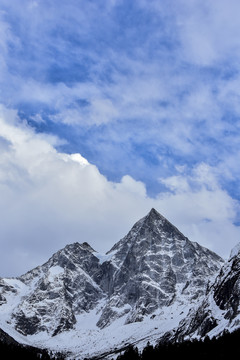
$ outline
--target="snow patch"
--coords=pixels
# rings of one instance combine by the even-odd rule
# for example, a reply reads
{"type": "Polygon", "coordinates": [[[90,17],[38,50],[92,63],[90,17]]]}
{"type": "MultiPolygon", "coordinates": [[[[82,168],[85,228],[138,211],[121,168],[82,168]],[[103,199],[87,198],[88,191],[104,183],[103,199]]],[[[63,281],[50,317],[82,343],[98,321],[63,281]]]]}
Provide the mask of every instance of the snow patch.
{"type": "Polygon", "coordinates": [[[231,250],[230,259],[230,261],[233,257],[237,256],[240,250],[240,242],[231,250]]]}
{"type": "Polygon", "coordinates": [[[62,274],[64,273],[64,269],[62,267],[58,266],[54,266],[50,268],[49,271],[49,276],[48,274],[49,281],[53,281],[56,277],[58,277],[62,274]]]}
{"type": "Polygon", "coordinates": [[[116,251],[114,251],[108,254],[94,253],[95,256],[99,259],[99,263],[101,264],[107,261],[110,261],[113,256],[115,255],[116,251]]]}
{"type": "Polygon", "coordinates": [[[17,289],[20,290],[22,290],[26,288],[26,285],[21,281],[17,279],[11,278],[4,278],[5,283],[6,283],[11,286],[12,286],[17,289]]]}

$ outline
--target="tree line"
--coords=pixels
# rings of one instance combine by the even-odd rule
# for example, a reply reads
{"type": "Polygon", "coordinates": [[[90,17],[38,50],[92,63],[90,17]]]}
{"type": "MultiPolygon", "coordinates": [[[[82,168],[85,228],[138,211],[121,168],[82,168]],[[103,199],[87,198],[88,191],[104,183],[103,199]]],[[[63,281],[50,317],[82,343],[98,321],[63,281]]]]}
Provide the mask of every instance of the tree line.
{"type": "Polygon", "coordinates": [[[59,353],[55,354],[50,353],[46,350],[33,347],[29,346],[25,346],[17,343],[8,343],[1,341],[0,342],[0,359],[4,360],[7,359],[14,359],[35,360],[64,360],[64,357],[60,354],[59,353]]]}
{"type": "MultiPolygon", "coordinates": [[[[218,338],[214,337],[210,340],[208,336],[203,340],[189,340],[181,342],[161,342],[154,346],[149,343],[147,345],[142,351],[139,351],[137,347],[129,344],[128,348],[117,356],[117,360],[173,360],[183,358],[186,360],[210,360],[214,359],[221,360],[240,358],[240,330],[237,330],[231,333],[226,331],[218,338]]],[[[16,359],[18,358],[26,360],[64,360],[65,358],[63,354],[57,353],[50,353],[46,350],[29,346],[25,346],[17,343],[7,343],[0,340],[0,359],[16,359]]],[[[102,356],[101,359],[105,359],[102,356]]]]}
{"type": "Polygon", "coordinates": [[[210,340],[208,336],[203,340],[189,340],[179,343],[180,342],[168,343],[160,343],[153,347],[149,342],[146,347],[140,352],[137,347],[131,345],[126,349],[124,353],[118,356],[116,360],[171,360],[183,358],[185,360],[210,360],[214,359],[221,360],[240,358],[240,329],[232,333],[225,331],[221,337],[214,337],[210,340]]]}

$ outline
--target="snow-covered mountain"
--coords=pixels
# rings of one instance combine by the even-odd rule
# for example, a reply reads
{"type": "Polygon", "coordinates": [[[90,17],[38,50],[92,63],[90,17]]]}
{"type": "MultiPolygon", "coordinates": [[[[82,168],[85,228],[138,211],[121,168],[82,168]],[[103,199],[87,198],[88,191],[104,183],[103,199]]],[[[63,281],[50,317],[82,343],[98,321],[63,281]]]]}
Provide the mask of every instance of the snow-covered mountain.
{"type": "MultiPolygon", "coordinates": [[[[114,351],[131,342],[143,347],[149,339],[153,342],[165,334],[178,326],[179,322],[183,321],[191,309],[204,302],[206,291],[223,264],[223,260],[213,252],[189,240],[174,226],[153,208],[147,216],[137,222],[126,236],[104,255],[100,255],[86,243],[74,243],[57,252],[44,264],[17,278],[0,279],[0,328],[20,342],[55,350],[69,352],[69,358],[80,359],[114,351]]],[[[221,280],[215,283],[214,297],[220,299],[220,290],[221,280]]],[[[219,307],[223,306],[221,300],[217,300],[219,307]]],[[[229,307],[233,304],[229,298],[229,307]]]]}
{"type": "Polygon", "coordinates": [[[155,310],[176,303],[183,304],[190,303],[204,294],[205,290],[206,284],[211,277],[216,274],[222,261],[220,257],[197,244],[189,241],[182,233],[155,210],[153,208],[148,215],[134,225],[130,232],[111,249],[107,254],[112,255],[110,263],[114,267],[113,274],[109,284],[111,286],[107,289],[109,298],[104,308],[98,324],[101,328],[107,325],[122,313],[122,308],[126,314],[127,312],[126,323],[130,323],[142,320],[146,315],[153,314],[155,310]]]}
{"type": "Polygon", "coordinates": [[[211,339],[211,337],[220,335],[227,330],[230,332],[240,328],[240,244],[238,244],[232,251],[229,259],[221,269],[215,280],[208,289],[205,297],[199,305],[190,309],[187,317],[181,321],[177,328],[164,336],[169,340],[183,340],[190,337],[192,338],[203,337],[207,334],[211,339]]]}

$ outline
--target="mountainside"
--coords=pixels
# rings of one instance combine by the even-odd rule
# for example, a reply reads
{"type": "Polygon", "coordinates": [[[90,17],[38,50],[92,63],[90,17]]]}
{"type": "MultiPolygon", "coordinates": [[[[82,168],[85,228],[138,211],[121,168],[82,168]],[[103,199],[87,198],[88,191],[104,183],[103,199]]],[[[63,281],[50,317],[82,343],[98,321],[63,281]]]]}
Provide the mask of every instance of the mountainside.
{"type": "Polygon", "coordinates": [[[30,346],[21,344],[16,341],[6,333],[2,330],[0,328],[0,349],[1,359],[13,359],[36,360],[63,360],[63,359],[60,354],[56,354],[56,353],[52,356],[48,351],[44,349],[40,349],[30,346]]]}
{"type": "Polygon", "coordinates": [[[126,319],[126,323],[141,321],[145,315],[151,314],[156,310],[165,306],[169,306],[175,302],[182,304],[190,302],[204,294],[207,281],[218,271],[221,262],[221,258],[215,254],[195,243],[191,242],[175,227],[162,216],[153,209],[150,213],[144,218],[135,224],[129,233],[112,248],[107,254],[112,255],[110,263],[115,267],[109,286],[108,293],[110,297],[104,309],[101,317],[98,323],[100,327],[107,325],[115,317],[120,314],[116,311],[114,315],[111,310],[113,306],[119,309],[125,306],[125,310],[128,314],[126,319]]]}
{"type": "Polygon", "coordinates": [[[0,279],[0,327],[20,342],[49,348],[55,350],[71,351],[75,354],[73,358],[91,356],[125,346],[127,342],[145,344],[149,339],[156,340],[165,333],[172,330],[184,318],[191,308],[203,301],[207,289],[223,264],[223,260],[213,252],[189,240],[174,226],[153,208],[147,216],[137,222],[126,236],[104,255],[99,254],[86,243],[74,243],[57,252],[44,264],[15,279],[0,279]]]}
{"type": "Polygon", "coordinates": [[[182,320],[177,328],[166,336],[173,340],[182,340],[187,338],[202,337],[206,335],[210,336],[210,337],[219,335],[223,333],[227,330],[231,332],[239,328],[240,328],[240,243],[232,251],[229,260],[224,264],[212,285],[209,288],[202,302],[197,308],[190,309],[187,319],[182,320]]]}

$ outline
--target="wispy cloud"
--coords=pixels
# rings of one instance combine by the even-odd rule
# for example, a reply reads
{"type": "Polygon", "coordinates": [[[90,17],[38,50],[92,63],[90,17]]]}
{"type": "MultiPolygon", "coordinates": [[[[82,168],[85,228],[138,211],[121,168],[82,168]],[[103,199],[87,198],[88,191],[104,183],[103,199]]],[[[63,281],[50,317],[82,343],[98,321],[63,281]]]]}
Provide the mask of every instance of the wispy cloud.
{"type": "MultiPolygon", "coordinates": [[[[63,244],[68,234],[73,240],[82,232],[85,239],[104,238],[105,219],[111,218],[114,225],[109,232],[108,243],[120,236],[121,229],[126,229],[153,205],[182,226],[194,239],[200,239],[202,235],[213,249],[226,252],[224,231],[228,231],[234,244],[239,231],[235,224],[239,210],[235,203],[240,197],[236,179],[240,176],[239,157],[240,152],[239,61],[239,2],[235,0],[203,1],[197,0],[163,1],[94,1],[88,2],[62,1],[60,7],[58,1],[2,0],[0,7],[0,101],[15,113],[3,111],[0,137],[2,178],[7,204],[16,197],[17,203],[5,217],[16,219],[10,231],[5,228],[4,240],[17,237],[17,228],[26,240],[33,237],[37,219],[41,219],[47,240],[50,233],[63,244]],[[61,153],[82,153],[93,164],[82,170],[70,159],[62,158],[61,153]],[[90,233],[86,230],[93,213],[98,224],[96,233],[90,233]],[[116,221],[125,206],[130,210],[118,228],[116,221]],[[103,220],[96,210],[100,202],[106,204],[103,220]],[[223,236],[218,234],[221,221],[224,226],[223,236]],[[57,227],[58,223],[65,224],[66,231],[57,227]],[[48,220],[44,218],[44,206],[49,215],[48,220]],[[61,177],[61,173],[69,173],[69,179],[61,177]],[[30,233],[23,233],[23,223],[30,233]],[[21,191],[27,202],[22,203],[21,191]],[[186,208],[182,218],[182,203],[186,208]],[[57,190],[63,195],[59,200],[57,190]],[[117,204],[118,210],[113,208],[113,203],[117,204]],[[32,208],[41,210],[31,213],[32,208]],[[83,218],[78,224],[77,216],[83,218]]],[[[53,241],[51,250],[59,246],[53,241]]]]}
{"type": "Polygon", "coordinates": [[[151,207],[157,208],[193,240],[197,241],[227,257],[231,247],[235,245],[240,229],[233,225],[238,209],[236,202],[220,187],[216,172],[206,164],[201,164],[189,175],[186,169],[179,167],[179,175],[161,179],[169,190],[161,193],[155,200],[147,196],[145,185],[128,175],[123,177],[119,182],[108,181],[99,171],[95,165],[90,164],[78,155],[70,155],[57,152],[53,146],[53,139],[48,136],[35,133],[28,125],[20,125],[16,112],[1,108],[0,125],[0,142],[1,150],[0,173],[0,209],[2,224],[0,229],[1,247],[1,275],[16,275],[44,261],[55,251],[71,242],[78,241],[89,241],[97,250],[106,251],[129,230],[133,223],[148,212],[151,207]]]}

